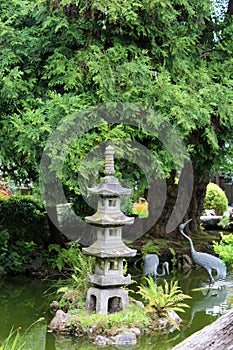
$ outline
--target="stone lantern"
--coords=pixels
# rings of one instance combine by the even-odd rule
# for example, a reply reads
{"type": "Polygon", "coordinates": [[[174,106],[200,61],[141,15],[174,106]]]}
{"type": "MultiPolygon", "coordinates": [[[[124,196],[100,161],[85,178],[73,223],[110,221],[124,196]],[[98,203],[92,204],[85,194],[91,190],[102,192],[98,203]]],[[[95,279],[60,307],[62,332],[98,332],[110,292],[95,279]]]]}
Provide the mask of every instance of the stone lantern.
{"type": "Polygon", "coordinates": [[[88,311],[95,311],[100,314],[104,314],[126,308],[128,304],[128,291],[120,287],[131,284],[131,277],[128,273],[127,277],[123,275],[123,259],[129,257],[136,256],[136,251],[126,246],[122,240],[122,227],[126,224],[133,224],[134,218],[128,217],[123,214],[120,209],[120,195],[130,195],[131,189],[124,188],[120,185],[118,179],[114,176],[115,172],[114,167],[114,148],[108,145],[105,152],[105,168],[104,172],[105,176],[95,188],[88,188],[88,193],[94,195],[98,195],[98,201],[97,212],[93,215],[85,218],[86,222],[96,227],[97,233],[97,240],[89,247],[83,248],[83,252],[88,255],[96,257],[95,270],[95,274],[88,274],[87,278],[94,286],[89,288],[87,294],[86,305],[88,311]]]}

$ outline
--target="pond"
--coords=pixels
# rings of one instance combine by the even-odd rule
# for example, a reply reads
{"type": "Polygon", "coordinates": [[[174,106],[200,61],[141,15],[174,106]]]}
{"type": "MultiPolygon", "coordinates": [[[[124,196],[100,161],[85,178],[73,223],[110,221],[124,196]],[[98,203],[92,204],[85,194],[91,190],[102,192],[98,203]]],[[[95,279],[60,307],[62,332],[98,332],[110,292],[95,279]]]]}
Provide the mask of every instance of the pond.
{"type": "MultiPolygon", "coordinates": [[[[0,344],[7,337],[11,329],[16,329],[21,326],[21,332],[26,334],[27,350],[74,350],[97,349],[99,348],[85,339],[74,339],[47,332],[47,327],[53,316],[49,311],[50,293],[49,287],[52,282],[20,277],[0,281],[0,307],[1,313],[0,344]],[[42,316],[44,320],[38,321],[42,316]]],[[[233,303],[233,274],[228,274],[226,281],[217,281],[210,289],[208,285],[208,278],[205,270],[201,268],[197,268],[186,272],[176,271],[167,280],[173,278],[178,279],[180,287],[184,293],[192,296],[192,299],[185,301],[190,305],[190,309],[185,309],[185,313],[179,314],[183,320],[180,331],[162,331],[141,337],[137,344],[133,349],[141,350],[145,350],[149,348],[161,350],[168,350],[187,337],[215,320],[230,308],[233,303]]],[[[112,347],[103,347],[107,350],[114,349],[113,345],[112,347]]]]}

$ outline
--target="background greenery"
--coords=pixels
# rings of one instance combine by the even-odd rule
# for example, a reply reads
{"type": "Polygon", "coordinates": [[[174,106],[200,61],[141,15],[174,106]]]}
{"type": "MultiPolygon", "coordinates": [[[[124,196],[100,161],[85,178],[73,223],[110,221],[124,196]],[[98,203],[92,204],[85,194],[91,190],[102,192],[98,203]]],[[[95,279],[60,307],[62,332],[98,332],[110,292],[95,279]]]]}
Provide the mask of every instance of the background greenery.
{"type": "MultiPolygon", "coordinates": [[[[104,103],[136,103],[142,107],[133,115],[138,126],[145,117],[154,127],[158,118],[149,118],[146,112],[148,107],[155,110],[162,125],[168,121],[183,139],[190,154],[194,170],[194,188],[187,216],[192,218],[192,230],[198,232],[206,186],[216,170],[231,172],[232,162],[232,128],[233,124],[232,79],[232,1],[214,1],[206,0],[196,3],[188,0],[142,1],[124,0],[116,1],[76,0],[72,1],[26,0],[2,0],[0,6],[1,19],[0,24],[0,108],[1,170],[16,181],[38,181],[39,166],[43,150],[48,138],[57,126],[61,125],[64,117],[104,103]]],[[[176,172],[173,159],[159,141],[143,129],[113,122],[94,128],[74,142],[68,153],[62,172],[58,169],[57,176],[62,178],[62,182],[68,198],[83,194],[76,176],[80,172],[85,179],[90,173],[90,168],[81,166],[88,152],[103,142],[117,138],[123,148],[125,139],[137,141],[146,146],[160,163],[167,185],[167,200],[162,215],[150,235],[166,237],[166,225],[175,202],[178,186],[175,182],[176,172]]],[[[130,184],[136,187],[140,184],[140,194],[147,195],[148,184],[142,171],[134,163],[119,161],[118,168],[127,178],[130,184]]],[[[90,115],[83,113],[82,126],[89,126],[90,115]]],[[[59,239],[55,234],[52,241],[59,239]]],[[[153,209],[154,203],[148,203],[153,209]]]]}
{"type": "Polygon", "coordinates": [[[32,241],[36,244],[45,244],[49,237],[48,222],[46,212],[43,203],[34,197],[32,196],[21,196],[19,195],[10,197],[6,200],[0,199],[0,224],[1,229],[8,231],[10,238],[11,243],[17,240],[32,241]]]}
{"type": "Polygon", "coordinates": [[[31,196],[21,196],[20,195],[10,197],[7,199],[0,199],[0,268],[1,272],[14,273],[23,273],[29,270],[29,266],[38,258],[37,263],[39,267],[45,257],[48,258],[47,254],[45,250],[49,240],[48,220],[43,203],[37,199],[31,196]]]}

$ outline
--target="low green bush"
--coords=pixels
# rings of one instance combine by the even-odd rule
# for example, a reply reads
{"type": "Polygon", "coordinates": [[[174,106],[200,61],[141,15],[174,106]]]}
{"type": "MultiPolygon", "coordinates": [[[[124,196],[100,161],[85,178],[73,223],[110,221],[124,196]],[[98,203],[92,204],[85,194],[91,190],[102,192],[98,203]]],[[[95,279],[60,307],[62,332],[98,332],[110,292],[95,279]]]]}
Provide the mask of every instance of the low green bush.
{"type": "Polygon", "coordinates": [[[214,209],[216,214],[219,215],[223,215],[226,210],[227,210],[228,206],[228,201],[224,191],[216,184],[210,182],[207,186],[206,194],[204,200],[204,209],[214,209]]]}
{"type": "Polygon", "coordinates": [[[224,229],[227,230],[232,231],[233,229],[233,213],[229,214],[231,215],[224,215],[220,220],[218,225],[224,229]]]}
{"type": "Polygon", "coordinates": [[[10,235],[7,229],[2,229],[0,225],[0,274],[19,274],[31,271],[35,272],[34,267],[35,267],[37,271],[38,266],[43,269],[43,272],[47,271],[51,271],[53,265],[56,258],[56,254],[51,254],[46,247],[41,246],[37,245],[32,241],[27,241],[17,240],[13,242],[10,242],[10,235]],[[33,268],[34,261],[35,263],[33,268]]]}
{"type": "Polygon", "coordinates": [[[233,267],[233,235],[232,233],[226,234],[221,233],[221,241],[219,242],[215,242],[214,240],[214,252],[218,254],[221,259],[229,266],[233,267]]]}
{"type": "Polygon", "coordinates": [[[5,199],[0,198],[0,219],[1,231],[7,230],[10,236],[9,239],[9,243],[13,243],[17,241],[26,241],[30,242],[32,241],[36,244],[44,244],[49,238],[49,232],[47,216],[43,203],[31,196],[21,196],[17,195],[5,199]]]}
{"type": "Polygon", "coordinates": [[[31,196],[22,196],[19,195],[10,197],[7,199],[0,199],[0,268],[2,273],[18,274],[27,272],[35,259],[37,260],[38,264],[44,262],[43,263],[50,259],[44,248],[47,244],[49,240],[49,232],[47,216],[43,204],[37,199],[31,196]]]}
{"type": "MultiPolygon", "coordinates": [[[[126,311],[122,310],[114,313],[110,313],[106,315],[102,314],[91,313],[87,313],[85,309],[71,310],[71,319],[69,323],[69,328],[71,332],[75,335],[80,334],[80,328],[84,335],[89,333],[90,329],[94,329],[95,334],[115,335],[120,331],[130,331],[134,326],[142,330],[142,332],[147,330],[149,326],[151,326],[152,321],[148,314],[144,313],[142,306],[136,304],[130,303],[128,306],[126,311]]],[[[125,349],[131,349],[131,347],[126,346],[125,349]]]]}
{"type": "Polygon", "coordinates": [[[9,273],[23,273],[27,270],[29,265],[32,263],[35,250],[35,244],[32,242],[17,241],[9,245],[9,240],[10,236],[6,229],[0,232],[0,265],[4,272],[9,273]]]}

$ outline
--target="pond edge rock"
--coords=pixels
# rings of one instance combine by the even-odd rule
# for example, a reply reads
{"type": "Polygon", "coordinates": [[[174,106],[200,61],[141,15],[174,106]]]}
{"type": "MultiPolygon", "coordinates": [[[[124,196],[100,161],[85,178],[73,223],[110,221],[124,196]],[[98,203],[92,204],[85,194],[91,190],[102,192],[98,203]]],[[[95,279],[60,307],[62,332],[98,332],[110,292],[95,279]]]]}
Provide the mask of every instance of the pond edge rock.
{"type": "MultiPolygon", "coordinates": [[[[93,330],[91,326],[87,332],[82,331],[81,329],[77,329],[78,336],[88,336],[95,344],[100,345],[136,345],[138,337],[139,339],[142,335],[142,330],[137,327],[129,327],[129,329],[125,330],[120,329],[113,334],[106,334],[105,330],[102,334],[96,334],[93,330]]],[[[58,309],[55,315],[51,321],[48,327],[48,331],[63,334],[69,335],[71,333],[70,331],[72,316],[71,314],[67,313],[60,309],[58,309]]],[[[176,328],[172,322],[168,318],[164,318],[158,319],[157,330],[165,329],[170,327],[169,332],[173,332],[176,328]]],[[[177,324],[181,324],[182,320],[175,311],[171,310],[169,312],[169,318],[173,320],[177,324]]],[[[148,334],[151,330],[155,330],[151,325],[146,332],[148,334]]]]}

